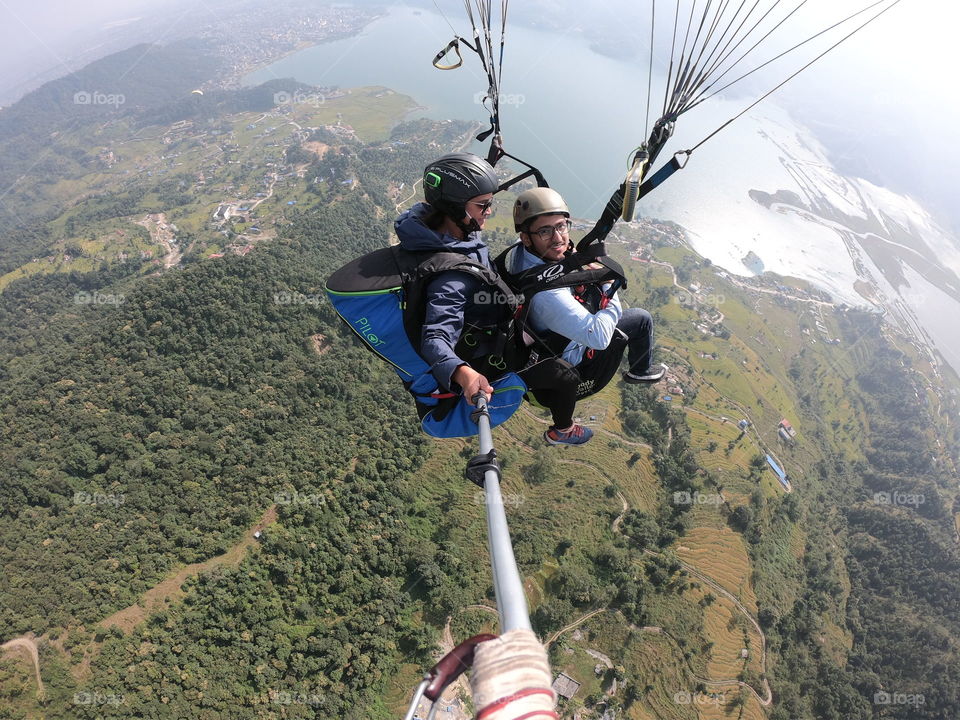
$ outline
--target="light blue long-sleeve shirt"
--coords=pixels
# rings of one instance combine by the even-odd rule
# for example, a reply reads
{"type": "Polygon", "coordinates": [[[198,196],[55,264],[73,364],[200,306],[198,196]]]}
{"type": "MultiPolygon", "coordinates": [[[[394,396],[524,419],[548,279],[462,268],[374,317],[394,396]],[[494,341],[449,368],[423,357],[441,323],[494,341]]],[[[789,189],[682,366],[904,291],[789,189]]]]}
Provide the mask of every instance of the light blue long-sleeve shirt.
{"type": "MultiPolygon", "coordinates": [[[[532,329],[539,333],[554,331],[570,340],[562,355],[563,359],[575,366],[579,364],[588,348],[599,350],[606,348],[612,340],[615,328],[622,315],[622,308],[616,293],[606,307],[593,315],[574,297],[572,288],[560,288],[539,292],[530,300],[529,322],[532,329]]],[[[545,262],[526,250],[523,245],[519,244],[511,251],[507,266],[511,273],[517,273],[545,262]]]]}

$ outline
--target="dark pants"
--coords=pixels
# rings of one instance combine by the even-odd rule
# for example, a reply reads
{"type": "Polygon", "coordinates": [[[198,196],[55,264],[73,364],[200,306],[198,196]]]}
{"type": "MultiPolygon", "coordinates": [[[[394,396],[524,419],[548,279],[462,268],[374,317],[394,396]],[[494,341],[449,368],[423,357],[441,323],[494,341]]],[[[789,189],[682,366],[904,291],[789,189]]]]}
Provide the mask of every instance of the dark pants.
{"type": "Polygon", "coordinates": [[[565,429],[572,424],[576,402],[603,389],[617,372],[625,349],[630,371],[640,374],[649,367],[653,349],[653,319],[648,311],[638,308],[629,308],[624,310],[613,338],[606,349],[593,351],[588,350],[579,364],[575,368],[558,357],[543,360],[524,370],[521,374],[537,402],[551,410],[554,426],[565,429]]]}

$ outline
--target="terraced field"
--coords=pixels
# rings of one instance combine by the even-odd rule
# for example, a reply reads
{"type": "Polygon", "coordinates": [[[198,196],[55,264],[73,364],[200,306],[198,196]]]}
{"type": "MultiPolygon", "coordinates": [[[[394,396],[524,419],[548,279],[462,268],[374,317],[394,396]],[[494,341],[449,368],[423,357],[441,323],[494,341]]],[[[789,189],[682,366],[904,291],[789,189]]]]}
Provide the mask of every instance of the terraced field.
{"type": "MultiPolygon", "coordinates": [[[[542,447],[543,440],[539,439],[537,445],[526,445],[529,439],[539,437],[543,430],[535,419],[519,412],[501,429],[495,430],[498,453],[507,457],[502,492],[518,560],[527,569],[536,568],[531,574],[542,581],[546,565],[553,562],[553,553],[561,541],[575,538],[578,548],[592,548],[609,535],[610,518],[620,513],[622,503],[615,497],[607,497],[603,490],[610,483],[604,472],[574,451],[557,453],[557,478],[552,481],[531,486],[524,478],[524,469],[536,461],[534,448],[542,447]]],[[[470,566],[482,575],[489,564],[486,543],[475,540],[486,537],[483,491],[463,479],[462,470],[466,460],[462,451],[468,444],[463,440],[438,441],[435,451],[419,475],[427,480],[420,490],[417,503],[427,509],[442,505],[453,518],[455,528],[448,541],[472,549],[473,559],[470,566]]]]}
{"type": "MultiPolygon", "coordinates": [[[[606,484],[613,483],[624,495],[632,507],[652,513],[659,503],[661,490],[651,459],[651,449],[643,443],[626,439],[623,435],[617,407],[619,403],[613,393],[619,394],[619,389],[612,383],[603,392],[578,404],[578,417],[596,433],[590,443],[577,447],[557,447],[552,449],[558,459],[586,464],[601,472],[607,480],[606,484]],[[641,456],[634,461],[636,453],[641,456]]],[[[526,438],[526,442],[535,447],[543,445],[542,434],[549,424],[549,414],[541,410],[531,409],[517,414],[526,416],[523,429],[517,429],[516,420],[511,420],[507,427],[515,439],[526,438]]]]}
{"type": "Polygon", "coordinates": [[[704,573],[729,592],[738,598],[755,617],[757,611],[756,596],[750,582],[751,571],[749,558],[742,536],[725,526],[720,528],[704,527],[695,527],[690,529],[687,534],[680,539],[674,550],[680,559],[704,573]]]}
{"type": "Polygon", "coordinates": [[[713,643],[706,669],[705,677],[712,679],[735,679],[744,669],[750,669],[758,675],[763,672],[761,652],[762,640],[756,629],[745,617],[732,601],[722,595],[717,594],[701,584],[699,588],[692,591],[697,600],[708,595],[716,599],[704,608],[704,633],[713,643]],[[748,649],[748,657],[745,662],[740,654],[743,649],[748,649]]]}
{"type": "Polygon", "coordinates": [[[637,689],[640,693],[639,699],[630,705],[625,717],[632,720],[640,720],[648,718],[685,718],[696,720],[697,716],[694,707],[684,707],[675,702],[674,697],[677,693],[693,691],[694,681],[673,640],[663,634],[632,629],[617,614],[603,613],[590,621],[591,645],[599,648],[608,654],[613,662],[624,666],[627,678],[640,678],[637,689]]]}
{"type": "Polygon", "coordinates": [[[704,416],[692,409],[687,409],[687,423],[691,430],[690,444],[694,448],[698,463],[707,470],[715,472],[725,487],[725,494],[736,493],[738,502],[744,502],[753,488],[753,483],[747,480],[744,468],[748,466],[751,458],[760,451],[749,435],[742,437],[740,429],[732,422],[723,423],[704,416]],[[732,443],[734,448],[728,452],[727,448],[732,443]],[[714,451],[708,449],[715,445],[714,451]]]}
{"type": "Polygon", "coordinates": [[[760,704],[752,694],[744,693],[745,700],[742,709],[735,702],[741,690],[736,686],[721,688],[711,688],[716,692],[721,693],[722,700],[718,702],[708,702],[701,699],[697,707],[701,720],[765,720],[766,716],[760,704]]]}

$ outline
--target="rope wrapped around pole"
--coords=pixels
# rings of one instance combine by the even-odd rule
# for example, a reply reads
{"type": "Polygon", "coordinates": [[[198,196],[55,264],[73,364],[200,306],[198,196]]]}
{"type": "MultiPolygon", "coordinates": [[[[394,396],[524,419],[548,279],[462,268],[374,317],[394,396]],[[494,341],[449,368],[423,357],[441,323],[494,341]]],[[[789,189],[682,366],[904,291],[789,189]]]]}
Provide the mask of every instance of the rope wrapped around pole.
{"type": "Polygon", "coordinates": [[[476,647],[470,681],[473,700],[476,711],[475,720],[558,720],[559,716],[554,709],[556,696],[551,687],[551,673],[546,650],[531,629],[517,629],[506,632],[496,639],[483,642],[476,647]]]}

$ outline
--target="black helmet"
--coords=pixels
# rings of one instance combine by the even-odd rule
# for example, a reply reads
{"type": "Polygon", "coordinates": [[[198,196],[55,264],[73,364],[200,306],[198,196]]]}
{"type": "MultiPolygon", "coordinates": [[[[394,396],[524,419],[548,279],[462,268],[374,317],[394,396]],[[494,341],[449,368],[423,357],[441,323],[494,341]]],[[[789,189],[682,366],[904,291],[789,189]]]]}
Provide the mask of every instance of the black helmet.
{"type": "Polygon", "coordinates": [[[423,183],[426,202],[435,208],[459,221],[465,213],[465,205],[470,198],[489,193],[495,193],[500,186],[493,167],[484,159],[474,154],[461,152],[448,154],[429,164],[424,170],[423,183]]]}

